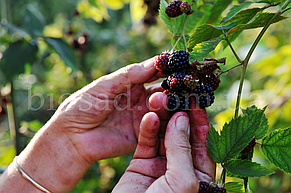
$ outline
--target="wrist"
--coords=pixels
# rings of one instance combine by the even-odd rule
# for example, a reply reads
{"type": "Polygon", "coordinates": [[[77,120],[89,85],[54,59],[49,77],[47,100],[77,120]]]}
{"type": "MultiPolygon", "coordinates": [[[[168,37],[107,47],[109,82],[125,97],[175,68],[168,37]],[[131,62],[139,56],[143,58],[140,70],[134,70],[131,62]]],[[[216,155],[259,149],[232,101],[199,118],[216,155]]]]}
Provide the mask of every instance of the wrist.
{"type": "Polygon", "coordinates": [[[57,132],[58,128],[52,123],[47,123],[34,137],[29,144],[25,149],[18,157],[18,163],[21,168],[37,182],[44,187],[54,193],[59,192],[70,192],[90,167],[91,165],[80,157],[77,151],[75,150],[73,145],[66,135],[62,132],[57,132]]]}

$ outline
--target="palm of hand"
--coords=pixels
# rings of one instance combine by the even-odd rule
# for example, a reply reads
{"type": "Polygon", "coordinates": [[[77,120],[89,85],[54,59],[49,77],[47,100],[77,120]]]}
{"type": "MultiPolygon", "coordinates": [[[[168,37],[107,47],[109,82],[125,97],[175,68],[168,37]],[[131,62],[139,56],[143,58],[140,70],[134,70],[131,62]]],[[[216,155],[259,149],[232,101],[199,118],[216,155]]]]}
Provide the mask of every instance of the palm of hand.
{"type": "MultiPolygon", "coordinates": [[[[86,95],[81,97],[80,99],[76,100],[77,96],[69,100],[78,102],[73,104],[73,109],[67,108],[71,110],[64,117],[69,117],[70,121],[68,127],[70,132],[66,134],[82,158],[86,158],[85,160],[91,164],[100,159],[120,156],[130,152],[134,151],[137,143],[137,139],[139,132],[139,125],[143,115],[149,111],[146,102],[151,93],[151,89],[148,90],[141,84],[133,86],[135,87],[126,92],[116,96],[113,100],[109,101],[107,105],[108,109],[101,112],[92,105],[87,104],[82,107],[79,103],[83,103],[88,100],[92,101],[93,97],[90,95],[86,95]],[[84,97],[90,98],[86,99],[81,98],[84,97]],[[80,111],[80,109],[84,109],[84,111],[80,111]]],[[[103,104],[99,100],[97,104],[103,104]]],[[[71,103],[69,101],[67,106],[71,103]]]]}

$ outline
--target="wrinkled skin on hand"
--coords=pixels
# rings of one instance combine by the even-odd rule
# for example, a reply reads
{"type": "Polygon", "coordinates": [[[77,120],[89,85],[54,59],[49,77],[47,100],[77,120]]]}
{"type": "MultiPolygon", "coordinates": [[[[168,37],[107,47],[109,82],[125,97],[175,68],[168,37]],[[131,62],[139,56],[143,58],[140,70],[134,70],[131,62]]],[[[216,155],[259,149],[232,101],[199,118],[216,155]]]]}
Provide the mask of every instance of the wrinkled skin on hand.
{"type": "Polygon", "coordinates": [[[129,65],[113,73],[100,78],[73,94],[64,101],[56,112],[52,120],[61,128],[60,132],[64,133],[69,139],[76,152],[87,162],[91,164],[101,159],[120,156],[130,152],[134,151],[137,143],[137,138],[139,131],[139,125],[143,115],[149,110],[145,102],[151,94],[157,90],[161,90],[160,86],[145,88],[143,83],[151,82],[157,79],[162,75],[154,68],[155,57],[141,63],[129,65]]]}
{"type": "MultiPolygon", "coordinates": [[[[138,145],[133,158],[125,173],[115,188],[114,192],[190,192],[198,192],[199,186],[199,181],[205,181],[210,182],[214,181],[215,175],[215,163],[207,154],[206,138],[209,128],[209,124],[206,111],[197,107],[193,98],[191,101],[191,111],[189,112],[190,126],[189,136],[185,136],[185,133],[178,132],[173,128],[177,127],[177,117],[184,115],[187,113],[179,112],[173,115],[170,120],[171,113],[165,110],[160,101],[167,101],[167,96],[162,93],[154,93],[150,99],[149,103],[151,108],[155,113],[151,113],[146,114],[141,123],[138,145]]],[[[185,118],[184,127],[188,124],[185,118]]],[[[180,126],[183,125],[180,120],[180,126]]]]}

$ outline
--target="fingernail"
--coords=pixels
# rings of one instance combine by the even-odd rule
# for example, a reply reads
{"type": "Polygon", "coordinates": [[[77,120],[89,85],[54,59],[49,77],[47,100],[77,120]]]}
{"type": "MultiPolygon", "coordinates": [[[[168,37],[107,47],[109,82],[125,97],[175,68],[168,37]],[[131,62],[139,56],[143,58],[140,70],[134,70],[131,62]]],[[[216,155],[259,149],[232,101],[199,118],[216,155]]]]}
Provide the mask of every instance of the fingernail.
{"type": "Polygon", "coordinates": [[[177,117],[175,124],[176,124],[176,129],[180,130],[181,131],[186,131],[184,132],[188,133],[188,130],[190,126],[189,123],[189,118],[185,116],[181,115],[182,116],[177,117]]]}
{"type": "Polygon", "coordinates": [[[154,56],[153,58],[149,59],[145,61],[144,60],[143,67],[148,70],[149,69],[153,68],[154,67],[154,63],[156,59],[154,56]]]}

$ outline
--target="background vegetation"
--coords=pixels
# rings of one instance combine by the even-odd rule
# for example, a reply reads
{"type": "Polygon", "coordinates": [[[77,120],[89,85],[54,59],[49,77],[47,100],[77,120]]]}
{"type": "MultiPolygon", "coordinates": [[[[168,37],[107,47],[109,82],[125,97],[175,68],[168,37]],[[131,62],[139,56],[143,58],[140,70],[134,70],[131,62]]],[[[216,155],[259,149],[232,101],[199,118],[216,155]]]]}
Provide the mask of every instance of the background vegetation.
{"type": "MultiPolygon", "coordinates": [[[[97,78],[128,64],[141,61],[158,54],[172,47],[170,34],[158,16],[159,1],[153,0],[67,0],[61,1],[53,0],[40,2],[35,0],[1,0],[0,48],[0,78],[1,97],[0,120],[0,165],[3,171],[12,161],[15,155],[19,153],[27,144],[34,134],[51,116],[60,103],[70,94],[97,78]],[[10,58],[9,62],[1,60],[1,58],[10,58]],[[3,67],[4,62],[10,65],[3,67]],[[10,115],[13,109],[15,116],[10,115]]],[[[291,125],[290,115],[291,103],[291,83],[290,79],[291,67],[291,39],[289,27],[291,23],[290,18],[272,25],[264,36],[251,59],[244,87],[241,107],[245,108],[254,104],[261,108],[268,104],[266,112],[271,130],[278,128],[284,128],[291,125]]],[[[94,164],[72,192],[110,192],[126,168],[132,155],[130,154],[118,158],[102,160],[94,164]]],[[[221,85],[215,93],[215,104],[208,108],[210,122],[218,129],[233,117],[234,107],[241,70],[237,68],[221,77],[221,85]]],[[[291,192],[291,176],[276,169],[276,174],[258,179],[251,179],[250,185],[253,192],[291,192]]],[[[245,31],[232,43],[239,55],[243,58],[259,32],[259,28],[245,31]]],[[[221,69],[227,69],[237,64],[230,49],[220,45],[209,56],[217,58],[227,57],[227,62],[221,69]]],[[[198,6],[200,10],[209,13],[216,1],[201,1],[198,6]]],[[[260,154],[255,151],[255,160],[263,165],[269,164],[262,159],[260,154]]],[[[232,4],[239,3],[233,0],[232,4]]],[[[291,15],[287,12],[284,16],[291,15]]]]}

